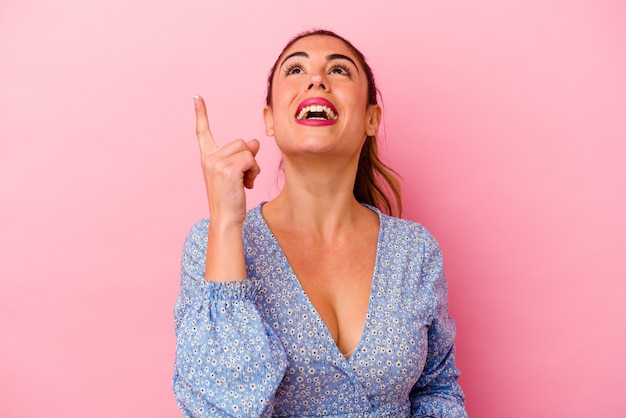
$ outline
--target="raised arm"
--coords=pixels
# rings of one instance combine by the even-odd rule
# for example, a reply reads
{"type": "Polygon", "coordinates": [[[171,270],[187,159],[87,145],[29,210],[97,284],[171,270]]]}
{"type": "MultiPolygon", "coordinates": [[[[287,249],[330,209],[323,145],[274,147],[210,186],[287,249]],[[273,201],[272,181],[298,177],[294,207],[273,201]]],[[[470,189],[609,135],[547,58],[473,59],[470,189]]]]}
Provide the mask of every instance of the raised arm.
{"type": "Polygon", "coordinates": [[[196,117],[196,132],[200,149],[202,167],[211,218],[211,222],[208,228],[208,240],[205,279],[212,281],[230,281],[245,280],[246,273],[242,239],[242,226],[246,213],[246,202],[244,188],[252,188],[256,177],[260,170],[255,158],[260,145],[257,140],[245,141],[239,138],[221,147],[217,146],[210,131],[205,103],[201,97],[195,95],[194,102],[196,117]]]}
{"type": "Polygon", "coordinates": [[[255,306],[257,290],[253,282],[247,279],[243,245],[242,230],[246,212],[244,187],[251,188],[259,169],[254,158],[258,149],[258,141],[236,140],[220,148],[215,143],[210,132],[204,102],[198,96],[195,100],[196,126],[202,159],[202,166],[212,221],[203,220],[196,223],[188,235],[184,247],[182,259],[181,287],[175,308],[176,356],[173,384],[174,393],[180,409],[185,417],[233,417],[237,416],[266,417],[271,416],[275,391],[283,377],[286,366],[285,354],[281,343],[266,327],[255,306]]]}

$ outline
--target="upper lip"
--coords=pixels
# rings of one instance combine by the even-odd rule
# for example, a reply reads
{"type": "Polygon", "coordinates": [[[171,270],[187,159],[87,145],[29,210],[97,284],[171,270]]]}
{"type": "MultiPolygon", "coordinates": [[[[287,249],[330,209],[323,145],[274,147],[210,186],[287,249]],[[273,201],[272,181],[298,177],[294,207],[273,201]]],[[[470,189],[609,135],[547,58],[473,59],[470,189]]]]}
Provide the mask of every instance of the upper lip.
{"type": "Polygon", "coordinates": [[[329,120],[336,119],[338,115],[337,109],[335,107],[330,101],[321,97],[312,97],[306,99],[299,104],[296,111],[295,115],[296,119],[302,119],[310,110],[324,112],[329,120]],[[315,109],[310,109],[311,106],[318,106],[321,108],[315,109]]]}

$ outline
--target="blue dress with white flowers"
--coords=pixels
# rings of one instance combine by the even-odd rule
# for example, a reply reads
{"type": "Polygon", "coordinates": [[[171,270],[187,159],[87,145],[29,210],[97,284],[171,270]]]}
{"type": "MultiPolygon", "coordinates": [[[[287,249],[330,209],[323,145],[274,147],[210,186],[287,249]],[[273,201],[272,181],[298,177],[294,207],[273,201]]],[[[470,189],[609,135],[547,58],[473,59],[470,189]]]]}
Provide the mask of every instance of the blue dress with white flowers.
{"type": "Polygon", "coordinates": [[[459,385],[454,349],[455,324],[448,314],[447,287],[440,248],[430,233],[419,224],[385,215],[375,208],[367,206],[378,214],[380,222],[376,260],[365,326],[359,344],[349,359],[342,355],[320,316],[303,290],[261,213],[262,204],[248,211],[243,228],[243,237],[248,280],[236,282],[208,282],[204,280],[208,219],[198,220],[187,237],[183,251],[181,288],[175,309],[175,324],[177,340],[173,389],[180,408],[185,417],[466,417],[463,393],[459,385]]]}

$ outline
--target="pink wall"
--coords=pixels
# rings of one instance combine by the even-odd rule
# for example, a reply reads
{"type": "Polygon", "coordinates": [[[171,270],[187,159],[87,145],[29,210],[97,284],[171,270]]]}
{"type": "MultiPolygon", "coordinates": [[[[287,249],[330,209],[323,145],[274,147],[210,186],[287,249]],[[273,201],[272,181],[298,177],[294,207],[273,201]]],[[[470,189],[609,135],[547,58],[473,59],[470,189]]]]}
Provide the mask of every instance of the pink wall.
{"type": "Polygon", "coordinates": [[[261,115],[266,73],[286,39],[314,25],[334,29],[361,47],[375,69],[385,101],[386,156],[404,178],[407,217],[424,223],[440,239],[447,261],[452,312],[458,323],[458,359],[472,417],[626,417],[624,386],[626,339],[626,220],[626,7],[622,1],[398,1],[321,2],[251,1],[242,2],[117,0],[90,2],[75,0],[4,0],[0,5],[0,401],[1,417],[179,417],[170,389],[174,347],[172,310],[177,292],[181,243],[192,222],[207,213],[193,128],[192,94],[207,98],[214,136],[224,142],[237,137],[261,139],[262,180],[250,195],[250,206],[275,193],[276,150],[264,133],[261,115]]]}

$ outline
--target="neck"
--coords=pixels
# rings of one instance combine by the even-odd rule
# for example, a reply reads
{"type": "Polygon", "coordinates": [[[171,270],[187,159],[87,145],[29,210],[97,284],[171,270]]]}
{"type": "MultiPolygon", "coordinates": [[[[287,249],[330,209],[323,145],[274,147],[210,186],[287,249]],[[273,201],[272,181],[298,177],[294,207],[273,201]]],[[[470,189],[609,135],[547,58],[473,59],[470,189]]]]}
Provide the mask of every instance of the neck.
{"type": "Polygon", "coordinates": [[[310,159],[293,161],[284,159],[285,179],[284,186],[280,194],[265,206],[264,210],[269,220],[280,220],[280,225],[298,225],[298,229],[323,237],[332,237],[355,228],[364,211],[370,212],[357,202],[353,194],[353,189],[358,161],[343,162],[342,164],[329,164],[328,160],[324,161],[317,161],[310,159]]]}

